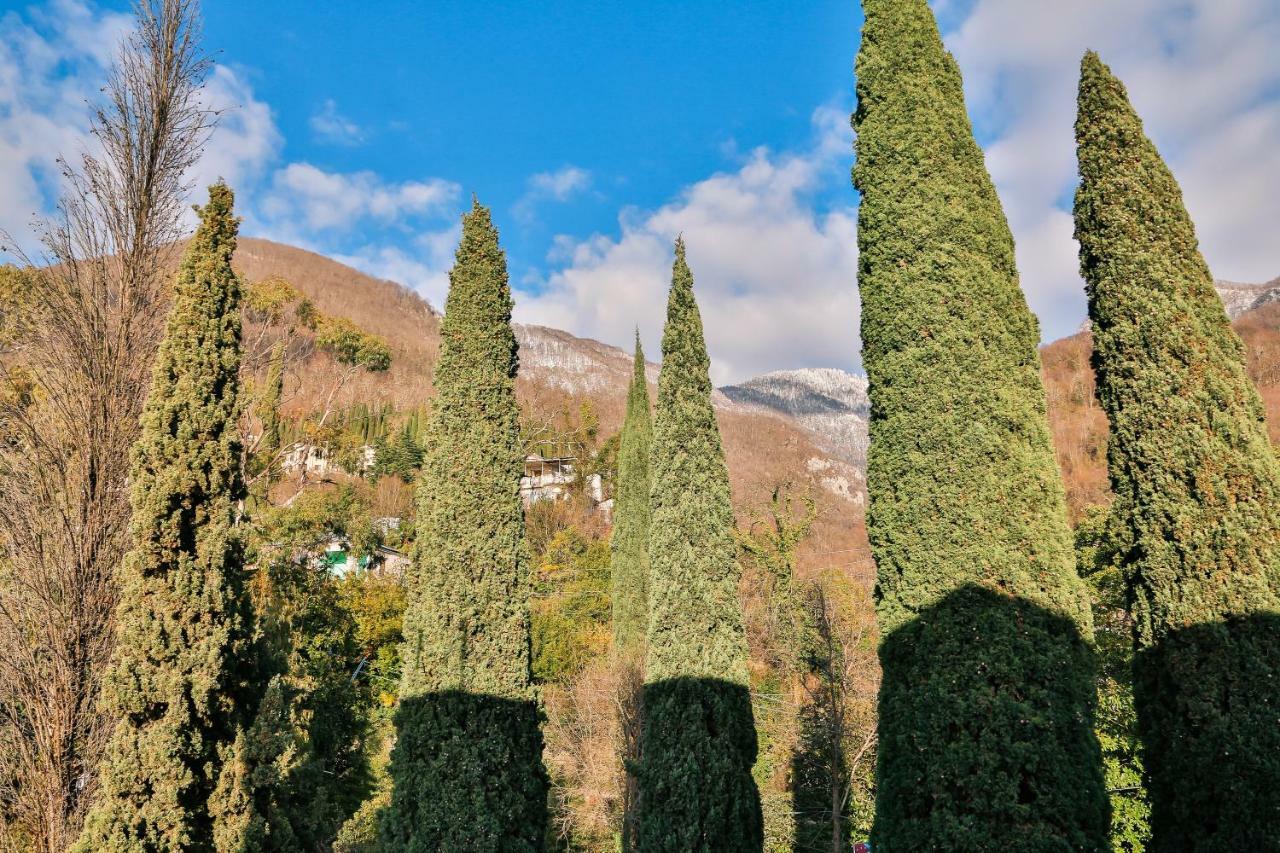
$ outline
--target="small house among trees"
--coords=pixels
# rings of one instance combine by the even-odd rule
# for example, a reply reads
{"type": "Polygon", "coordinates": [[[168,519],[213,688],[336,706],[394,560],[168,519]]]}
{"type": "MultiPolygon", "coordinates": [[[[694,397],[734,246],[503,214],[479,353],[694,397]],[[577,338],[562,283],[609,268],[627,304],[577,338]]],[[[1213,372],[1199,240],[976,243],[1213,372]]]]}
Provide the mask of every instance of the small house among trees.
{"type": "MultiPolygon", "coordinates": [[[[537,453],[526,455],[524,462],[524,473],[520,480],[520,495],[526,507],[541,501],[567,500],[573,488],[579,481],[575,465],[577,457],[568,455],[545,457],[537,453]]],[[[603,507],[605,511],[611,510],[612,501],[605,501],[603,477],[598,473],[588,475],[583,485],[593,507],[603,507]]]]}

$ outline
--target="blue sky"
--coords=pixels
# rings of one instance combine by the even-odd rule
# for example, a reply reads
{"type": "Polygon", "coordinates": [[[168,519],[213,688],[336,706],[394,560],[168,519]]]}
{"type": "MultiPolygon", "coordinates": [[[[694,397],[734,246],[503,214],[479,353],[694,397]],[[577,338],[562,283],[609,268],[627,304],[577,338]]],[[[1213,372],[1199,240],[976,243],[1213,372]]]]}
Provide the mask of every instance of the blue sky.
{"type": "MultiPolygon", "coordinates": [[[[298,0],[207,0],[205,35],[219,65],[207,87],[210,105],[228,110],[194,179],[227,178],[237,190],[246,233],[298,244],[415,288],[440,305],[461,212],[474,192],[495,210],[517,290],[517,316],[625,346],[635,324],[656,353],[672,238],[683,231],[698,284],[717,381],[736,380],[771,369],[811,366],[857,367],[856,198],[849,184],[854,59],[860,19],[856,2],[557,2],[305,3],[298,0]]],[[[965,75],[970,110],[1017,238],[1024,288],[1048,339],[1074,331],[1084,315],[1068,212],[1074,169],[1071,129],[1075,69],[1084,47],[1096,47],[1128,83],[1151,132],[1182,180],[1212,267],[1225,279],[1263,280],[1280,274],[1280,249],[1272,236],[1280,211],[1280,62],[1272,58],[1280,35],[1280,5],[1271,0],[937,0],[934,7],[965,75]]],[[[53,157],[85,146],[86,100],[93,98],[111,47],[129,24],[122,0],[0,1],[0,226],[29,241],[31,214],[48,211],[58,179],[53,157]]]]}

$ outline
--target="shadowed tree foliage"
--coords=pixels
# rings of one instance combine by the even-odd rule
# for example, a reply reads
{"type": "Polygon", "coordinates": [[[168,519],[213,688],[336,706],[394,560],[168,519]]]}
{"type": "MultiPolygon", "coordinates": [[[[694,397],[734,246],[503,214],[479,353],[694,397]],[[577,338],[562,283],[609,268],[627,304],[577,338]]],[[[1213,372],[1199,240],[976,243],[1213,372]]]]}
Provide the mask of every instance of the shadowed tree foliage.
{"type": "Polygon", "coordinates": [[[683,241],[677,241],[666,323],[652,454],[649,614],[641,749],[639,847],[646,851],[759,851],[763,841],[759,797],[751,772],[757,746],[748,687],[747,648],[740,602],[729,482],[720,435],[712,406],[708,357],[683,241]]]}
{"type": "Polygon", "coordinates": [[[1107,807],[1097,742],[1092,733],[1093,699],[1088,599],[1075,572],[1072,539],[1049,434],[1038,352],[1038,327],[1019,288],[1012,237],[966,114],[959,68],[944,48],[926,0],[866,0],[863,38],[857,61],[857,161],[852,178],[862,197],[859,215],[861,330],[871,401],[868,532],[878,568],[877,611],[883,640],[877,809],[873,838],[877,853],[938,849],[1097,850],[1107,848],[1107,807]]]}
{"type": "Polygon", "coordinates": [[[619,673],[620,749],[624,765],[622,787],[622,843],[625,850],[634,849],[637,840],[636,779],[625,767],[638,761],[641,718],[645,636],[648,628],[648,598],[650,507],[650,457],[653,433],[645,360],[637,329],[635,344],[634,368],[618,450],[617,486],[611,547],[612,611],[613,640],[619,673]]]}
{"type": "Polygon", "coordinates": [[[132,472],[133,549],[119,569],[118,644],[103,689],[104,702],[117,722],[101,770],[101,788],[77,848],[83,851],[175,851],[211,849],[213,825],[208,806],[218,771],[254,706],[250,608],[244,586],[241,544],[234,528],[242,488],[237,420],[241,347],[240,284],[230,265],[239,224],[232,213],[233,193],[224,184],[215,184],[178,272],[166,334],[158,352],[132,472]]]}
{"type": "Polygon", "coordinates": [[[514,381],[518,363],[517,346],[510,322],[512,304],[505,259],[488,210],[476,202],[465,217],[441,327],[441,350],[434,381],[437,392],[419,486],[418,534],[413,568],[408,572],[400,705],[396,717],[397,741],[392,758],[393,797],[381,831],[384,845],[395,851],[530,851],[542,848],[547,808],[547,777],[541,761],[542,743],[530,673],[529,573],[518,484],[523,469],[514,381]]]}
{"type": "Polygon", "coordinates": [[[1081,181],[1076,198],[1076,226],[1093,327],[1098,396],[1110,419],[1109,468],[1118,517],[1130,541],[1125,567],[1136,631],[1135,694],[1152,806],[1152,850],[1165,851],[1190,843],[1198,850],[1280,850],[1280,469],[1269,442],[1262,403],[1247,376],[1243,348],[1219,301],[1176,181],[1147,137],[1123,87],[1094,53],[1086,53],[1082,65],[1076,130],[1081,181]]]}

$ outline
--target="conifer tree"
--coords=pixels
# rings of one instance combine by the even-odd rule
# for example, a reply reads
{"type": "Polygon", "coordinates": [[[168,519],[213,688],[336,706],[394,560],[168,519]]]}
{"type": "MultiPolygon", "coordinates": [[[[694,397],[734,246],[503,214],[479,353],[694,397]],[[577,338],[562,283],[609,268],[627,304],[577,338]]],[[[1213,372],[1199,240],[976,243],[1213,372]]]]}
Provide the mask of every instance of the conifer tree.
{"type": "Polygon", "coordinates": [[[1076,130],[1081,181],[1076,198],[1076,230],[1092,319],[1098,395],[1110,421],[1108,457],[1117,518],[1128,542],[1124,565],[1136,628],[1135,695],[1152,807],[1152,850],[1280,850],[1280,469],[1269,441],[1262,404],[1247,375],[1243,348],[1217,296],[1177,182],[1144,132],[1122,85],[1092,51],[1083,59],[1076,130]]]}
{"type": "Polygon", "coordinates": [[[633,374],[629,390],[618,452],[618,480],[611,548],[612,601],[614,646],[619,652],[642,650],[648,625],[647,588],[649,571],[650,481],[649,465],[653,430],[644,356],[637,330],[633,374]]]}
{"type": "Polygon", "coordinates": [[[264,384],[263,392],[258,405],[258,411],[263,433],[258,451],[269,459],[281,448],[282,428],[280,407],[283,398],[285,342],[281,340],[272,349],[264,384]]]}
{"type": "Polygon", "coordinates": [[[633,373],[618,450],[618,477],[611,544],[612,618],[614,652],[617,671],[620,744],[619,749],[622,758],[621,839],[623,850],[635,849],[637,841],[637,780],[631,771],[640,757],[639,746],[642,706],[644,641],[648,626],[648,600],[650,501],[650,458],[652,439],[652,421],[644,355],[637,329],[633,373]]]}
{"type": "Polygon", "coordinates": [[[751,772],[758,748],[749,695],[745,630],[737,588],[739,579],[728,474],[711,397],[708,357],[683,241],[678,239],[662,347],[663,355],[652,449],[649,611],[641,752],[639,846],[644,851],[759,851],[763,840],[759,797],[751,772]]]}
{"type": "Polygon", "coordinates": [[[857,65],[855,185],[860,192],[859,232],[863,354],[871,395],[868,531],[878,571],[877,608],[882,640],[876,821],[872,836],[877,853],[949,849],[1106,850],[1108,821],[1098,745],[1091,726],[1094,705],[1088,600],[1074,566],[1072,539],[1049,434],[1038,352],[1038,327],[1019,289],[1012,238],[966,114],[959,68],[945,49],[926,0],[864,0],[865,24],[857,65]]]}
{"type": "Polygon", "coordinates": [[[255,718],[246,730],[239,732],[221,773],[209,806],[214,823],[213,847],[219,853],[285,853],[305,848],[294,833],[290,820],[290,804],[286,802],[288,776],[296,769],[299,758],[298,733],[292,718],[289,692],[280,676],[273,676],[266,687],[255,718]]]}
{"type": "Polygon", "coordinates": [[[241,546],[235,528],[237,501],[242,497],[238,403],[241,350],[240,283],[231,266],[238,227],[231,190],[222,183],[213,185],[198,228],[181,261],[165,337],[159,349],[132,470],[133,549],[118,570],[117,648],[103,688],[105,708],[116,723],[101,770],[101,788],[78,845],[83,852],[210,850],[214,829],[208,806],[219,768],[253,709],[254,662],[248,637],[252,619],[244,584],[241,546]]]}
{"type": "Polygon", "coordinates": [[[436,397],[419,487],[418,530],[414,565],[406,578],[408,603],[404,621],[403,672],[391,772],[394,782],[391,807],[382,827],[383,844],[396,851],[478,850],[529,851],[541,849],[545,830],[547,778],[541,762],[542,742],[530,674],[529,571],[518,482],[523,470],[514,381],[518,364],[517,345],[510,322],[512,303],[505,258],[488,210],[476,202],[465,217],[441,327],[441,351],[435,375],[436,397]]]}

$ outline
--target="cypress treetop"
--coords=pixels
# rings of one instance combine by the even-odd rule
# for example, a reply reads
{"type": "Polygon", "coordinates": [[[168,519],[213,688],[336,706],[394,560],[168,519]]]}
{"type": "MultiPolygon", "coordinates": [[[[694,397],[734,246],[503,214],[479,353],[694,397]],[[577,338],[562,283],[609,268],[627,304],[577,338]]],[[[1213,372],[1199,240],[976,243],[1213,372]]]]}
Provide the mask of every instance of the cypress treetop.
{"type": "Polygon", "coordinates": [[[637,330],[633,374],[629,389],[618,453],[618,480],[611,545],[611,566],[614,648],[620,652],[643,650],[648,623],[648,597],[650,505],[650,457],[652,438],[652,422],[644,356],[637,330]]]}
{"type": "Polygon", "coordinates": [[[859,281],[863,354],[871,397],[867,526],[877,569],[877,610],[882,639],[878,794],[874,841],[877,851],[941,849],[1106,849],[1107,809],[1099,750],[1090,725],[1094,705],[1088,600],[1076,571],[1064,496],[1050,440],[1038,350],[1038,325],[1019,288],[1012,236],[966,114],[959,68],[945,49],[926,0],[864,0],[865,24],[857,61],[856,162],[852,178],[861,195],[859,215],[859,281]]]}
{"type": "Polygon", "coordinates": [[[683,241],[678,240],[666,322],[652,452],[649,611],[641,749],[639,848],[646,851],[759,851],[762,841],[759,796],[750,772],[758,749],[749,696],[745,631],[737,587],[739,579],[728,473],[714,411],[708,358],[683,241]]]}
{"type": "Polygon", "coordinates": [[[383,843],[394,850],[538,850],[543,846],[547,778],[541,763],[542,740],[530,674],[529,569],[518,486],[523,467],[514,383],[518,362],[516,340],[510,323],[512,304],[505,258],[488,210],[476,202],[465,217],[441,327],[441,350],[435,376],[436,392],[418,490],[418,527],[414,563],[406,578],[408,602],[404,620],[403,674],[391,771],[394,782],[392,803],[382,828],[383,843]]]}
{"type": "Polygon", "coordinates": [[[524,472],[514,383],[518,365],[517,344],[510,321],[513,306],[504,255],[488,210],[476,202],[465,218],[441,325],[441,350],[435,374],[436,396],[428,430],[428,446],[418,490],[419,519],[410,613],[406,613],[403,695],[454,690],[521,700],[531,699],[529,659],[528,563],[518,482],[524,472]]]}
{"type": "Polygon", "coordinates": [[[683,239],[676,241],[672,283],[662,344],[663,359],[659,382],[657,413],[653,426],[650,552],[650,610],[646,678],[649,683],[674,678],[713,678],[748,685],[745,630],[737,590],[739,578],[728,472],[711,397],[710,365],[683,239]]]}
{"type": "Polygon", "coordinates": [[[863,42],[857,61],[857,159],[853,179],[862,196],[859,212],[859,279],[863,356],[869,375],[875,433],[871,445],[873,542],[879,569],[879,615],[886,634],[966,580],[1020,596],[1072,618],[1088,634],[1090,619],[1084,587],[1076,575],[1064,493],[1053,455],[1040,372],[1038,324],[1019,288],[1012,236],[966,114],[959,68],[943,45],[925,0],[866,0],[863,42]]]}
{"type": "Polygon", "coordinates": [[[237,424],[241,350],[240,283],[231,266],[238,227],[231,189],[220,183],[210,187],[208,204],[199,211],[200,224],[181,261],[165,336],[159,348],[132,469],[133,549],[118,570],[117,648],[102,691],[107,711],[117,721],[101,770],[101,788],[77,848],[82,851],[209,850],[214,832],[208,805],[223,758],[254,709],[253,658],[249,637],[252,621],[244,586],[241,545],[233,525],[243,489],[240,473],[240,438],[237,424]]]}
{"type": "Polygon", "coordinates": [[[1122,85],[1092,51],[1082,61],[1076,131],[1081,182],[1076,195],[1076,231],[1092,320],[1098,396],[1110,420],[1108,457],[1115,517],[1128,547],[1123,559],[1136,629],[1135,696],[1152,808],[1152,850],[1174,850],[1191,841],[1197,850],[1280,850],[1280,491],[1280,470],[1268,437],[1263,405],[1247,374],[1243,348],[1217,295],[1177,182],[1146,135],[1122,85]]]}

